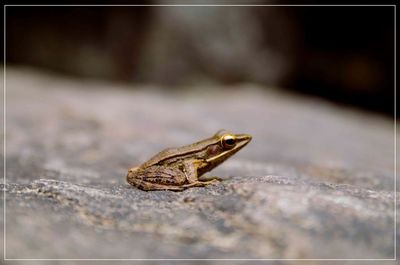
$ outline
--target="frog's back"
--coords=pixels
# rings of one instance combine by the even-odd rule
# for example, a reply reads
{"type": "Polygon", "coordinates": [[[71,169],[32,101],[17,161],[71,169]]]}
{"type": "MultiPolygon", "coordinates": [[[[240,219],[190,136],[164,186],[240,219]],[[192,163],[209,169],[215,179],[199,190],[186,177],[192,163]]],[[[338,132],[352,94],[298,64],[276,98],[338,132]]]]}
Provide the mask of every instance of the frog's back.
{"type": "Polygon", "coordinates": [[[147,167],[160,164],[160,163],[164,163],[168,160],[175,157],[179,149],[180,148],[168,148],[163,150],[151,158],[142,165],[142,167],[147,167]]]}
{"type": "Polygon", "coordinates": [[[178,160],[180,160],[199,154],[207,148],[214,141],[211,139],[207,139],[202,141],[192,144],[177,148],[168,148],[163,150],[150,159],[141,166],[143,167],[147,167],[155,165],[172,163],[178,160]]]}

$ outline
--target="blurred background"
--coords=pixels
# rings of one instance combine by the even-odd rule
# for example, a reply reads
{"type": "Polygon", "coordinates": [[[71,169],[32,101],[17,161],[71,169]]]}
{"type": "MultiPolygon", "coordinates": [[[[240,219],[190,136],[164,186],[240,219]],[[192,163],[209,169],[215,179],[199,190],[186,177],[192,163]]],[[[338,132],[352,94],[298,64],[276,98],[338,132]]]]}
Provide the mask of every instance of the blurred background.
{"type": "Polygon", "coordinates": [[[389,6],[371,7],[296,7],[292,6],[278,7],[95,7],[9,7],[6,12],[7,38],[7,64],[32,66],[77,77],[103,79],[138,84],[160,84],[165,89],[189,89],[191,85],[208,84],[229,85],[239,83],[256,83],[266,87],[283,89],[317,96],[336,102],[386,114],[393,117],[394,57],[394,8],[389,6]]]}
{"type": "MultiPolygon", "coordinates": [[[[316,258],[393,258],[394,190],[394,167],[394,134],[394,6],[302,6],[232,7],[202,6],[91,7],[6,6],[7,112],[0,115],[7,118],[6,174],[7,210],[7,258],[316,258]],[[143,192],[126,184],[126,174],[129,168],[139,165],[164,148],[182,146],[211,136],[220,129],[253,134],[252,142],[231,159],[211,172],[211,176],[230,177],[217,185],[180,192],[143,192]]],[[[147,1],[148,5],[176,1],[147,1]]]]}

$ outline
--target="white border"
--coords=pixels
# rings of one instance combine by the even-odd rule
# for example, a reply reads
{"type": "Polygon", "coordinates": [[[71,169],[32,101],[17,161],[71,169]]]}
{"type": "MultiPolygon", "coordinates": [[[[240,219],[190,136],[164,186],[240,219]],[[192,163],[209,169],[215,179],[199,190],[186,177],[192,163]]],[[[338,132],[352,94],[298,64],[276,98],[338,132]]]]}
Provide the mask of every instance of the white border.
{"type": "Polygon", "coordinates": [[[397,102],[396,98],[397,94],[397,79],[396,75],[397,71],[397,66],[396,62],[397,60],[397,55],[396,51],[397,47],[396,45],[397,41],[396,22],[396,5],[394,5],[394,260],[398,259],[397,258],[396,238],[397,232],[397,212],[396,208],[397,194],[397,127],[396,129],[397,124],[396,119],[397,121],[397,102]]]}
{"type": "Polygon", "coordinates": [[[397,96],[396,79],[396,74],[397,70],[396,65],[396,5],[295,5],[285,5],[239,4],[234,5],[224,4],[188,4],[184,5],[178,4],[169,5],[165,4],[156,4],[152,5],[148,4],[142,5],[6,5],[4,7],[4,37],[3,41],[4,45],[3,70],[4,79],[3,100],[3,153],[3,176],[4,186],[3,193],[4,197],[3,204],[4,209],[3,216],[4,220],[3,233],[4,233],[3,244],[4,261],[12,260],[21,261],[146,261],[195,261],[197,260],[212,261],[279,261],[277,260],[292,261],[300,260],[307,261],[389,261],[397,260],[396,246],[397,216],[396,202],[397,192],[397,167],[396,163],[397,159],[397,139],[396,135],[397,131],[397,125],[396,121],[397,117],[396,111],[397,107],[396,94],[397,96]],[[6,6],[23,6],[36,7],[51,6],[55,7],[76,6],[86,7],[101,6],[119,6],[123,7],[130,6],[160,6],[164,7],[169,6],[173,7],[182,6],[192,6],[196,7],[207,6],[229,6],[240,7],[253,6],[260,7],[275,6],[282,7],[286,6],[295,7],[306,7],[313,6],[324,7],[347,6],[359,7],[364,6],[374,7],[383,6],[390,6],[394,7],[394,257],[391,259],[292,259],[288,258],[280,259],[209,259],[142,259],[93,259],[89,258],[79,259],[42,259],[6,258],[6,174],[6,6]]]}
{"type": "Polygon", "coordinates": [[[4,236],[3,241],[3,248],[4,258],[2,259],[6,260],[6,6],[4,6],[3,15],[4,22],[3,41],[4,48],[3,55],[3,61],[4,59],[3,66],[3,121],[3,141],[4,139],[3,146],[3,186],[4,184],[3,193],[3,215],[3,232],[4,236]]]}

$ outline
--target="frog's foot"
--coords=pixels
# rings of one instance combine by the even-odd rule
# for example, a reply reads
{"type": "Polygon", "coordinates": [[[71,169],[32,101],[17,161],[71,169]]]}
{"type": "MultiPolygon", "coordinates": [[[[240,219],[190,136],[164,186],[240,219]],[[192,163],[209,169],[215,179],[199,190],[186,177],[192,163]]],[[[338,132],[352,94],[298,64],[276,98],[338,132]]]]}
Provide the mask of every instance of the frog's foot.
{"type": "Polygon", "coordinates": [[[216,176],[201,176],[199,179],[199,181],[204,182],[214,180],[222,181],[223,179],[223,178],[216,176]]]}
{"type": "Polygon", "coordinates": [[[196,187],[205,187],[205,186],[219,183],[220,181],[216,179],[211,179],[213,180],[205,181],[196,181],[196,182],[183,185],[181,187],[185,188],[196,187]]]}

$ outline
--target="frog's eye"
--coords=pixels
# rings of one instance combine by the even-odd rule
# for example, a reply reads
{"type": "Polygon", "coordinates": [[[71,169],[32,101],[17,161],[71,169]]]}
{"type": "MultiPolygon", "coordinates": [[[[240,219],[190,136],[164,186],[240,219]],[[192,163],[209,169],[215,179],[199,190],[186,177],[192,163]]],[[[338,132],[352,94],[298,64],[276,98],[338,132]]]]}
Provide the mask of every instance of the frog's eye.
{"type": "Polygon", "coordinates": [[[234,135],[228,134],[224,134],[226,135],[222,136],[221,141],[222,145],[224,148],[228,148],[229,149],[234,147],[236,142],[236,139],[234,135]]]}

